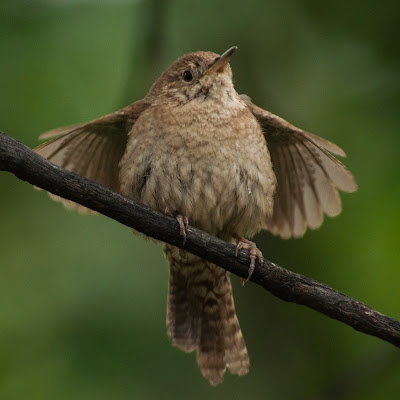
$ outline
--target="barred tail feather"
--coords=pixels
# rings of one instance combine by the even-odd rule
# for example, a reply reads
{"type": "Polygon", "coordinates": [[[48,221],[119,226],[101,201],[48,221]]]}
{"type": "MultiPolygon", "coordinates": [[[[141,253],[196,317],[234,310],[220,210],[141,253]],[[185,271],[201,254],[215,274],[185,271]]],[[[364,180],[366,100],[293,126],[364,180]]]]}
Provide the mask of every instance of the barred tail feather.
{"type": "Polygon", "coordinates": [[[213,386],[222,382],[226,367],[234,374],[243,375],[249,371],[249,358],[235,310],[229,273],[215,265],[190,254],[183,254],[173,246],[165,245],[164,251],[170,265],[170,273],[169,290],[167,306],[167,331],[174,345],[186,352],[196,351],[197,361],[202,374],[213,386]]]}

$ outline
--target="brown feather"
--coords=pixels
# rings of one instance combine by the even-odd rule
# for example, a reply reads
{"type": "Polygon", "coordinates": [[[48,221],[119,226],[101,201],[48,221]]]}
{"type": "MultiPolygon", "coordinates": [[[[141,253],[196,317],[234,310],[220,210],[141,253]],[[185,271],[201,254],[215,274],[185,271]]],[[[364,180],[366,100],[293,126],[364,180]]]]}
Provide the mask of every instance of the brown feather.
{"type": "Polygon", "coordinates": [[[242,94],[242,98],[258,121],[263,131],[270,153],[273,167],[277,180],[277,187],[274,199],[274,212],[266,227],[273,233],[285,238],[302,236],[305,232],[307,227],[314,229],[319,227],[323,221],[323,214],[330,216],[337,216],[341,210],[341,204],[338,189],[348,193],[356,190],[357,186],[352,175],[341,162],[336,159],[331,153],[345,157],[344,151],[332,142],[297,128],[283,119],[254,105],[247,96],[242,94]]]}
{"type": "Polygon", "coordinates": [[[246,347],[236,315],[230,280],[228,272],[215,265],[169,245],[164,245],[164,252],[169,262],[170,274],[169,291],[167,305],[167,331],[174,345],[184,351],[189,352],[196,350],[197,360],[201,373],[213,385],[221,383],[227,367],[234,374],[243,375],[247,373],[249,368],[249,359],[246,347]]]}
{"type": "MultiPolygon", "coordinates": [[[[143,111],[148,107],[148,103],[141,100],[119,111],[87,123],[74,125],[49,131],[41,135],[39,139],[53,139],[38,146],[33,150],[55,164],[108,187],[115,191],[119,191],[119,162],[125,150],[128,136],[133,124],[143,111]]],[[[50,198],[63,203],[68,209],[75,209],[82,213],[94,213],[94,212],[78,204],[51,194],[50,198]]]]}

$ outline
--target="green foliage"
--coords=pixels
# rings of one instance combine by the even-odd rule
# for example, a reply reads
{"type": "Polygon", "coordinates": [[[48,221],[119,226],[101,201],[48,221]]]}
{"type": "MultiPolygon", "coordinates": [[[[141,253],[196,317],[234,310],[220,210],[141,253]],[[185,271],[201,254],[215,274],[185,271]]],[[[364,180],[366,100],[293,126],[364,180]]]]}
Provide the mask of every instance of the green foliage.
{"type": "MultiPolygon", "coordinates": [[[[220,1],[185,2],[139,1],[21,1],[3,0],[0,5],[0,129],[33,147],[40,133],[55,127],[93,119],[142,98],[159,73],[184,52],[210,50],[220,53],[235,44],[240,48],[231,61],[238,93],[247,93],[258,104],[305,129],[334,141],[347,151],[346,165],[353,171],[360,188],[356,194],[342,196],[345,209],[340,217],[326,220],[322,228],[300,240],[283,241],[263,232],[256,239],[265,257],[291,269],[324,282],[393,317],[400,318],[398,227],[400,220],[399,196],[400,97],[398,1],[343,2],[244,1],[227,3],[220,1]]],[[[171,347],[165,332],[165,314],[168,273],[161,249],[105,217],[87,217],[68,212],[41,192],[5,173],[0,173],[0,399],[146,399],[303,398],[380,399],[396,397],[400,389],[399,351],[391,346],[305,308],[282,302],[249,283],[243,290],[234,277],[236,305],[252,362],[250,375],[240,378],[227,375],[224,384],[214,389],[201,377],[193,356],[171,347]]]]}

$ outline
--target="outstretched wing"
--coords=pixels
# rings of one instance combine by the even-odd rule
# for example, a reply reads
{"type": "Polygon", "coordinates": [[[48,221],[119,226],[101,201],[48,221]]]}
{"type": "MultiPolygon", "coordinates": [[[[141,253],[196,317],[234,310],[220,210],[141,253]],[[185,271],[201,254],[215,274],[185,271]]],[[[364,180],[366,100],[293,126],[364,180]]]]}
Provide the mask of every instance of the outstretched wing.
{"type": "MultiPolygon", "coordinates": [[[[118,165],[126,146],[128,134],[139,115],[147,108],[148,104],[141,100],[121,110],[90,122],[56,129],[42,134],[39,139],[53,138],[33,150],[53,163],[117,191],[119,190],[119,169],[118,165]]],[[[91,212],[87,208],[75,203],[50,194],[55,201],[62,201],[67,208],[74,208],[81,212],[91,212]]]]}
{"type": "Polygon", "coordinates": [[[341,211],[341,202],[337,189],[346,192],[355,192],[357,186],[352,175],[343,164],[329,153],[345,157],[344,151],[336,145],[326,140],[297,128],[281,118],[254,105],[246,95],[241,96],[260,124],[266,139],[277,181],[277,187],[274,199],[274,207],[273,214],[268,224],[268,229],[273,233],[285,238],[302,236],[308,227],[315,229],[323,223],[323,214],[330,216],[337,216],[341,211]]]}

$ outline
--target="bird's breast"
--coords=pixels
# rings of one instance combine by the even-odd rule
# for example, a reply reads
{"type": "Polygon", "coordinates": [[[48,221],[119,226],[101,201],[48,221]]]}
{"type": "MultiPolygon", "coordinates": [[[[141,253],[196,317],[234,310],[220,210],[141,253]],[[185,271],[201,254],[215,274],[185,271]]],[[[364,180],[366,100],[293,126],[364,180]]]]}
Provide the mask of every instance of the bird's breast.
{"type": "Polygon", "coordinates": [[[120,163],[120,174],[121,192],[162,212],[168,207],[172,211],[189,217],[190,224],[214,234],[223,232],[254,233],[260,229],[265,218],[272,213],[272,201],[275,188],[275,180],[265,139],[256,120],[246,108],[231,110],[225,108],[214,112],[187,109],[175,110],[150,110],[150,115],[143,114],[135,124],[130,134],[125,154],[120,163]]]}

